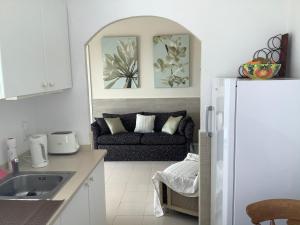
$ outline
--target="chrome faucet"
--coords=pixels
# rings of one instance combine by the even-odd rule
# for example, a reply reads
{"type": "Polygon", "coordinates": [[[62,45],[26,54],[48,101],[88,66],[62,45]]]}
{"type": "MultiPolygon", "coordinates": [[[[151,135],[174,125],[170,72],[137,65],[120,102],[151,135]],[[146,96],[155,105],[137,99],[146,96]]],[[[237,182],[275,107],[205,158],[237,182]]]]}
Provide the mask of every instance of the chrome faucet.
{"type": "Polygon", "coordinates": [[[14,174],[19,173],[19,159],[17,158],[15,158],[10,161],[12,170],[13,175],[14,174]]]}

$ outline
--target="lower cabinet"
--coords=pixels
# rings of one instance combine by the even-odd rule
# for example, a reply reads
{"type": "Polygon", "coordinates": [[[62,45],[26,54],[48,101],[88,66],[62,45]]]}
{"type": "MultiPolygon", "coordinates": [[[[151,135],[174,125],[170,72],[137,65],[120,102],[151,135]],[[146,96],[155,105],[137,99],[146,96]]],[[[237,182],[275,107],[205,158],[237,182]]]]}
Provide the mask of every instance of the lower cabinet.
{"type": "Polygon", "coordinates": [[[61,225],[61,219],[59,217],[53,225],[61,225]]]}
{"type": "Polygon", "coordinates": [[[59,217],[54,225],[106,225],[105,195],[104,174],[104,164],[103,159],[97,166],[91,174],[75,194],[73,198],[66,207],[59,217]]]}
{"type": "Polygon", "coordinates": [[[102,160],[101,162],[94,170],[90,177],[89,195],[90,217],[90,225],[102,225],[106,224],[106,218],[105,197],[105,189],[104,168],[104,164],[102,160]]]}
{"type": "Polygon", "coordinates": [[[86,225],[90,224],[89,203],[89,188],[87,183],[85,183],[78,191],[63,212],[61,216],[61,224],[64,225],[82,225],[86,224],[86,225]]]}

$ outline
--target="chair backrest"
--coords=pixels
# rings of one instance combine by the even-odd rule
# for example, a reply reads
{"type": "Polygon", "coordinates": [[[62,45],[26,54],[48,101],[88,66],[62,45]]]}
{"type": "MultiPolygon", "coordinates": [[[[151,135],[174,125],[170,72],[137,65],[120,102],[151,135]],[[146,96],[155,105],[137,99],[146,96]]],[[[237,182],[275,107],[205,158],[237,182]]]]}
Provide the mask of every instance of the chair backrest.
{"type": "Polygon", "coordinates": [[[261,223],[266,221],[270,221],[270,225],[275,225],[275,221],[279,219],[286,219],[288,225],[300,225],[300,200],[282,199],[274,199],[272,200],[267,200],[254,203],[247,206],[246,212],[251,219],[252,223],[256,225],[260,225],[261,223]]]}

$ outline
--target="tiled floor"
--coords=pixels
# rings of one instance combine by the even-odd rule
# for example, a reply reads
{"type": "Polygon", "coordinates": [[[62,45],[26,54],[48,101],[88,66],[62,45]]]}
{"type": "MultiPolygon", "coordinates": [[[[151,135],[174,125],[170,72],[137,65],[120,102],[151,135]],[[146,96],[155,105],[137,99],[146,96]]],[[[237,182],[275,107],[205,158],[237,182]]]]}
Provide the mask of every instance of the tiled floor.
{"type": "Polygon", "coordinates": [[[162,170],[173,163],[171,162],[105,162],[106,194],[107,225],[198,225],[198,221],[196,218],[178,213],[170,212],[163,217],[157,218],[153,215],[153,189],[151,181],[152,174],[158,170],[162,170]]]}

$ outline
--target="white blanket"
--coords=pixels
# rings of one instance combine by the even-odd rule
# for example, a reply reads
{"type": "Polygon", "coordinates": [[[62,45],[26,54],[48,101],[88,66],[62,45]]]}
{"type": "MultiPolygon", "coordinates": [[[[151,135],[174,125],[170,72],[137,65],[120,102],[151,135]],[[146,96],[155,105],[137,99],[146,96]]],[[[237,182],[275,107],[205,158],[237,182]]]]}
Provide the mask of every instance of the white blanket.
{"type": "Polygon", "coordinates": [[[152,181],[154,185],[154,212],[155,216],[159,217],[165,215],[159,198],[160,193],[159,185],[161,181],[174,191],[178,193],[187,197],[198,197],[198,184],[199,162],[199,155],[195,154],[189,153],[186,158],[182,161],[174,164],[170,166],[163,171],[156,172],[152,178],[152,181]]]}

